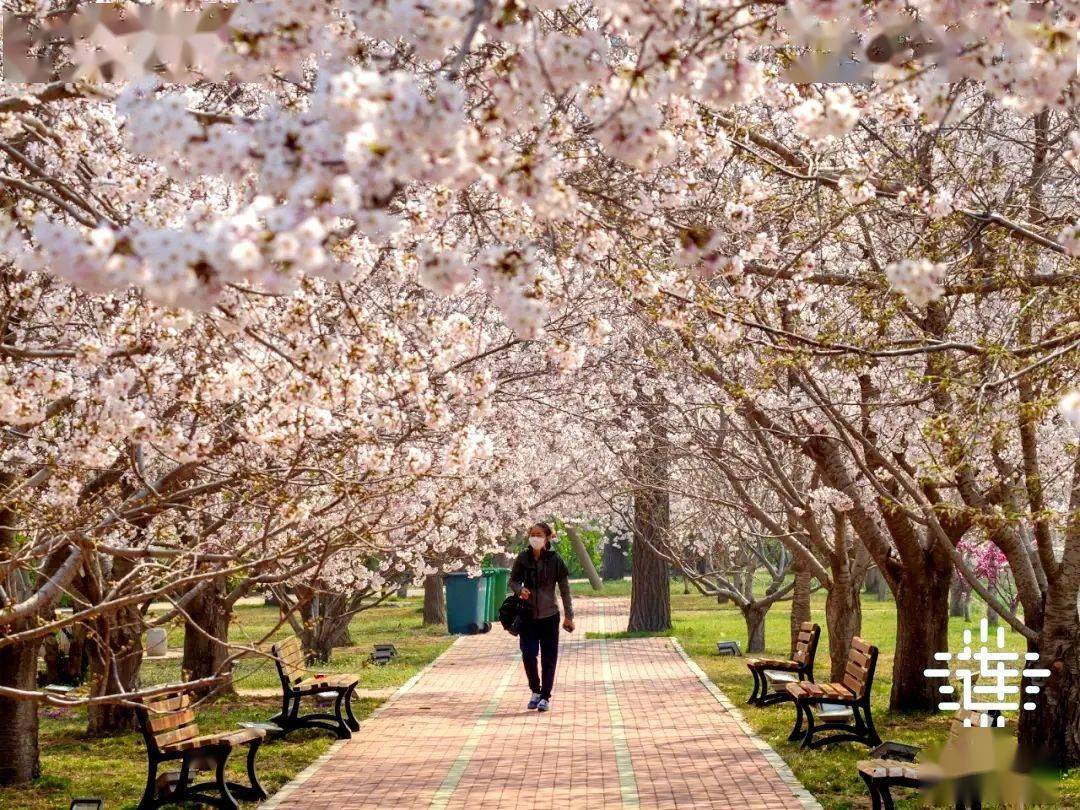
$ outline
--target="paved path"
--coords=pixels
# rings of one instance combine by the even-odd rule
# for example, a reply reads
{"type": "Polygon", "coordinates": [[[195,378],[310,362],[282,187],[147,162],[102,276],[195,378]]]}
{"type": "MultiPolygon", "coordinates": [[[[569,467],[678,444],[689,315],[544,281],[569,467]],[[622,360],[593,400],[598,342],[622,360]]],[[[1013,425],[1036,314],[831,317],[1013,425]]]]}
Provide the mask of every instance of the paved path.
{"type": "Polygon", "coordinates": [[[579,599],[577,632],[563,636],[552,712],[543,715],[525,710],[528,692],[514,640],[498,628],[483,636],[463,637],[362,725],[351,741],[341,743],[273,798],[269,806],[294,810],[338,810],[367,807],[424,808],[680,808],[701,807],[773,810],[818,807],[772,751],[744,725],[739,715],[671,639],[585,640],[584,633],[625,630],[627,600],[579,599]]]}

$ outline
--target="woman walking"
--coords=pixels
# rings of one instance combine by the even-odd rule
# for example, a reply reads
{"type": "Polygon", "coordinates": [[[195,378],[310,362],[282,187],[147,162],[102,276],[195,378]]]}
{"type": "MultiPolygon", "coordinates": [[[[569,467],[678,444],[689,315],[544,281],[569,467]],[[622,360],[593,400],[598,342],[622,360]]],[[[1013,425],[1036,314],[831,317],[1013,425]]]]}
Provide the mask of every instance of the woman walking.
{"type": "Polygon", "coordinates": [[[532,695],[527,708],[545,712],[549,710],[558,654],[560,616],[555,594],[556,584],[559,589],[565,614],[561,624],[569,633],[574,630],[573,611],[566,564],[551,545],[553,530],[547,523],[539,522],[530,527],[527,547],[515,560],[510,577],[510,589],[529,604],[530,614],[523,624],[519,637],[522,658],[532,695]],[[538,652],[540,657],[542,671],[538,671],[538,652]]]}

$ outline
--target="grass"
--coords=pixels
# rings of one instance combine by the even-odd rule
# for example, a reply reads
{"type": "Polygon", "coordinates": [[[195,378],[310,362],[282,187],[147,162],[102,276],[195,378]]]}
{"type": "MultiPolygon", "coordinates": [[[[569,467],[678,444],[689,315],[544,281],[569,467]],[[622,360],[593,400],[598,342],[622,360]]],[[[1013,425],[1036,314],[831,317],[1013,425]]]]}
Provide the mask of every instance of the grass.
{"type": "MultiPolygon", "coordinates": [[[[795,716],[790,703],[762,709],[743,706],[753,683],[742,658],[718,656],[715,645],[718,640],[736,639],[745,648],[746,628],[741,614],[733,605],[718,605],[713,599],[694,594],[684,596],[682,583],[672,583],[673,633],[691,656],[736,705],[741,706],[746,719],[786,761],[803,784],[812,792],[827,810],[870,807],[865,787],[856,773],[856,762],[867,753],[863,746],[848,744],[806,752],[787,740],[795,716]]],[[[881,649],[873,691],[873,715],[881,738],[920,746],[932,752],[944,743],[952,716],[942,713],[909,715],[891,714],[887,711],[896,636],[894,602],[878,602],[871,594],[864,596],[862,635],[881,649]]],[[[789,603],[780,603],[769,612],[766,622],[766,651],[769,656],[787,658],[789,651],[789,603]]],[[[828,639],[824,618],[824,593],[815,594],[812,601],[813,617],[823,626],[816,667],[820,677],[826,677],[829,668],[828,639]]],[[[1053,787],[1062,806],[1080,806],[1080,769],[1063,774],[1053,787]]],[[[962,635],[965,628],[972,630],[976,640],[982,609],[973,604],[971,623],[959,618],[950,619],[950,650],[957,651],[963,647],[962,635]]],[[[898,808],[923,806],[917,793],[897,790],[898,808]]],[[[1010,650],[1023,651],[1022,639],[1017,634],[1007,633],[1010,650]]]]}
{"type": "MultiPolygon", "coordinates": [[[[102,797],[108,810],[134,810],[145,783],[146,759],[140,734],[128,733],[100,739],[86,735],[86,711],[49,707],[42,710],[41,733],[42,775],[29,786],[0,789],[0,808],[7,810],[49,810],[67,806],[74,796],[102,797]]],[[[421,599],[395,599],[355,616],[349,627],[355,646],[336,649],[332,663],[316,667],[321,673],[352,672],[360,675],[360,689],[398,687],[450,645],[452,638],[440,627],[424,628],[421,624],[421,599]],[[372,643],[394,642],[399,655],[386,666],[373,666],[368,659],[372,643]]],[[[265,788],[271,795],[327,749],[335,741],[327,732],[299,731],[285,739],[266,744],[259,750],[257,772],[265,788]]],[[[227,697],[202,706],[198,712],[199,729],[207,732],[235,729],[238,722],[267,720],[281,706],[275,698],[227,697]]],[[[256,640],[276,624],[278,612],[274,607],[241,606],[237,610],[230,633],[234,641],[256,640]]],[[[242,660],[236,668],[237,688],[277,688],[278,682],[272,662],[261,657],[242,660]]],[[[143,684],[174,682],[179,676],[179,660],[147,661],[142,672],[143,684]]],[[[363,720],[381,703],[382,699],[360,698],[353,703],[357,718],[363,720]]],[[[182,645],[182,627],[172,627],[169,632],[169,647],[182,645]]],[[[236,777],[242,777],[244,757],[234,755],[229,765],[236,777]]],[[[289,630],[283,628],[277,636],[287,635],[289,630]]]]}
{"type": "MultiPolygon", "coordinates": [[[[44,709],[41,734],[43,775],[29,787],[0,789],[0,806],[6,810],[43,810],[66,806],[73,795],[101,796],[110,810],[135,807],[145,778],[145,757],[138,734],[125,734],[105,739],[85,736],[85,711],[44,709]]],[[[419,598],[395,599],[355,617],[350,627],[355,646],[335,650],[334,660],[318,671],[359,673],[361,689],[396,687],[437,656],[452,640],[440,627],[422,628],[419,598]],[[367,657],[373,643],[394,642],[400,655],[385,667],[371,666],[367,657]]],[[[774,748],[827,810],[869,807],[866,792],[855,771],[855,762],[866,754],[862,746],[847,745],[807,752],[786,741],[794,715],[789,703],[764,709],[743,708],[746,719],[774,748]]],[[[684,595],[682,582],[672,582],[673,635],[677,636],[684,648],[736,705],[743,704],[752,684],[743,659],[716,655],[717,640],[734,639],[745,645],[746,628],[739,610],[694,593],[684,595]]],[[[891,601],[879,602],[867,595],[863,602],[863,635],[881,648],[873,701],[875,721],[882,738],[918,745],[931,751],[943,744],[950,720],[946,714],[892,715],[887,712],[895,638],[895,608],[891,601]]],[[[260,750],[258,773],[270,793],[277,790],[334,742],[327,733],[299,732],[260,750]]],[[[275,699],[241,697],[220,700],[201,709],[198,722],[208,731],[234,728],[239,721],[266,719],[278,709],[275,699]]],[[[276,608],[245,606],[238,609],[231,632],[233,640],[254,642],[277,623],[276,608]]],[[[235,682],[240,690],[275,688],[278,682],[271,661],[251,658],[238,663],[235,682]]],[[[766,619],[766,653],[786,658],[789,634],[788,603],[779,603],[766,619]]],[[[598,593],[586,582],[571,583],[576,597],[628,597],[630,581],[608,582],[598,593]]],[[[172,681],[180,674],[178,661],[147,661],[142,678],[146,684],[172,681]]],[[[1056,785],[1060,806],[1080,806],[1080,771],[1063,774],[1056,785]]],[[[828,642],[824,619],[824,593],[813,595],[813,616],[824,627],[818,655],[818,673],[828,672],[828,642]]],[[[960,650],[964,628],[977,632],[981,610],[973,606],[973,621],[950,620],[950,648],[960,650]]],[[[361,719],[379,706],[380,699],[364,699],[354,704],[361,719]]],[[[898,791],[899,808],[914,808],[922,802],[916,794],[898,791]]],[[[635,638],[648,633],[588,633],[589,638],[635,638]]],[[[182,644],[182,627],[170,628],[169,646],[182,644]]],[[[1018,636],[1007,634],[1012,649],[1023,649],[1018,636]]]]}

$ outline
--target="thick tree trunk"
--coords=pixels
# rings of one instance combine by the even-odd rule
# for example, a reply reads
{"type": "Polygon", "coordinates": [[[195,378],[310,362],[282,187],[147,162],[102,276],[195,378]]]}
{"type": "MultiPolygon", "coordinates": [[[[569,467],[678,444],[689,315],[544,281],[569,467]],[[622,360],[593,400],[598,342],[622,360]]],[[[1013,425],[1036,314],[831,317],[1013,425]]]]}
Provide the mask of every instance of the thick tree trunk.
{"type": "Polygon", "coordinates": [[[952,582],[950,589],[950,604],[949,613],[950,617],[962,618],[966,621],[970,621],[970,602],[971,592],[965,585],[963,578],[959,573],[954,571],[952,582]]]}
{"type": "Polygon", "coordinates": [[[229,654],[228,645],[231,607],[226,600],[226,582],[214,582],[207,585],[186,608],[190,619],[185,629],[182,669],[188,679],[195,680],[218,675],[225,677],[216,687],[204,687],[197,692],[201,697],[212,692],[219,695],[233,691],[231,665],[223,669],[229,654]]]}
{"type": "Polygon", "coordinates": [[[861,605],[860,588],[851,586],[849,581],[834,581],[834,586],[829,591],[826,598],[826,614],[831,668],[830,681],[842,682],[852,639],[861,633],[861,605]]]}
{"type": "Polygon", "coordinates": [[[803,623],[811,621],[811,593],[812,576],[805,566],[795,561],[795,585],[793,590],[790,617],[790,656],[794,656],[799,630],[803,623]]]}
{"type": "Polygon", "coordinates": [[[443,578],[441,574],[434,574],[425,578],[424,585],[423,620],[423,625],[427,626],[444,624],[446,620],[446,604],[443,578]]]}
{"type": "Polygon", "coordinates": [[[630,613],[628,630],[632,632],[644,631],[651,632],[667,631],[671,626],[670,591],[667,563],[655,549],[653,544],[659,545],[665,538],[668,530],[669,510],[669,500],[667,491],[648,489],[635,493],[635,534],[633,551],[630,613]]]}
{"type": "Polygon", "coordinates": [[[758,603],[752,603],[747,606],[740,606],[747,629],[747,653],[756,654],[765,652],[765,621],[769,606],[763,606],[758,603]]]}
{"type": "Polygon", "coordinates": [[[1036,709],[1020,712],[1018,734],[1022,760],[1027,765],[1045,764],[1052,767],[1069,768],[1080,766],[1080,618],[1077,614],[1076,596],[1061,598],[1051,587],[1043,627],[1035,644],[1030,645],[1031,651],[1042,653],[1039,663],[1030,665],[1050,669],[1050,678],[1036,680],[1034,684],[1041,687],[1040,693],[1030,698],[1036,709]]]}
{"type": "Polygon", "coordinates": [[[948,599],[952,568],[943,569],[933,565],[929,559],[922,575],[905,572],[894,591],[897,605],[897,641],[893,669],[893,681],[889,710],[905,712],[935,710],[939,697],[936,682],[924,676],[924,669],[940,666],[934,659],[934,653],[948,651],[948,599]]]}
{"type": "MultiPolygon", "coordinates": [[[[40,775],[38,712],[37,704],[29,701],[21,701],[0,697],[0,785],[25,783],[40,775]]],[[[0,648],[0,685],[23,690],[37,689],[37,644],[31,643],[0,648]]]]}

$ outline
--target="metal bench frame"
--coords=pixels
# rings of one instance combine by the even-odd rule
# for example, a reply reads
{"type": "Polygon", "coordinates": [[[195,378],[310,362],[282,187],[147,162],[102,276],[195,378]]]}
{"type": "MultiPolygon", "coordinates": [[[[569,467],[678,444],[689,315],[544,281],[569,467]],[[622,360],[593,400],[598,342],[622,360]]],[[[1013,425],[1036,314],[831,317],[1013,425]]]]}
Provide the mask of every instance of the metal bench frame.
{"type": "Polygon", "coordinates": [[[359,731],[359,723],[354,715],[351,704],[359,679],[356,675],[331,677],[325,684],[312,680],[301,685],[305,671],[301,641],[295,635],[273,645],[272,650],[282,690],[282,710],[269,720],[282,728],[282,737],[295,730],[305,728],[317,728],[327,730],[335,734],[338,739],[351,739],[352,732],[359,731]],[[300,715],[301,698],[315,696],[324,693],[335,693],[334,713],[317,712],[300,715]]]}
{"type": "Polygon", "coordinates": [[[871,695],[879,650],[856,636],[849,651],[843,684],[837,686],[844,691],[829,694],[803,693],[801,686],[819,686],[810,682],[788,685],[796,707],[796,720],[788,741],[802,739],[801,748],[815,748],[847,741],[859,742],[870,747],[880,745],[882,741],[874,725],[871,710],[871,695]],[[849,707],[854,721],[815,723],[814,705],[826,703],[849,707]],[[835,732],[817,739],[813,738],[824,732],[835,732]]]}
{"type": "Polygon", "coordinates": [[[147,781],[137,810],[153,810],[164,805],[188,802],[198,802],[225,810],[239,810],[238,800],[259,801],[267,798],[267,793],[260,783],[255,770],[257,753],[263,740],[263,734],[234,744],[228,743],[229,733],[214,735],[213,741],[184,748],[172,747],[182,744],[183,740],[172,743],[159,743],[159,737],[176,736],[176,731],[181,730],[192,738],[199,737],[199,732],[187,693],[147,700],[137,713],[148,759],[147,781]],[[247,745],[247,767],[248,785],[227,781],[225,777],[226,765],[233,748],[247,745]],[[213,770],[215,775],[212,781],[192,784],[193,772],[202,769],[213,770]],[[180,761],[180,772],[158,775],[160,764],[170,761],[180,761]],[[164,718],[168,725],[154,730],[164,718]],[[167,779],[159,786],[159,777],[176,777],[167,779]]]}
{"type": "Polygon", "coordinates": [[[784,661],[765,659],[752,659],[746,664],[754,679],[753,691],[747,701],[749,705],[762,707],[792,700],[792,696],[784,689],[778,691],[770,690],[768,679],[765,673],[769,671],[791,672],[797,675],[800,681],[814,682],[814,665],[821,632],[820,626],[815,623],[806,622],[801,625],[796,644],[795,654],[792,660],[784,661]]]}

